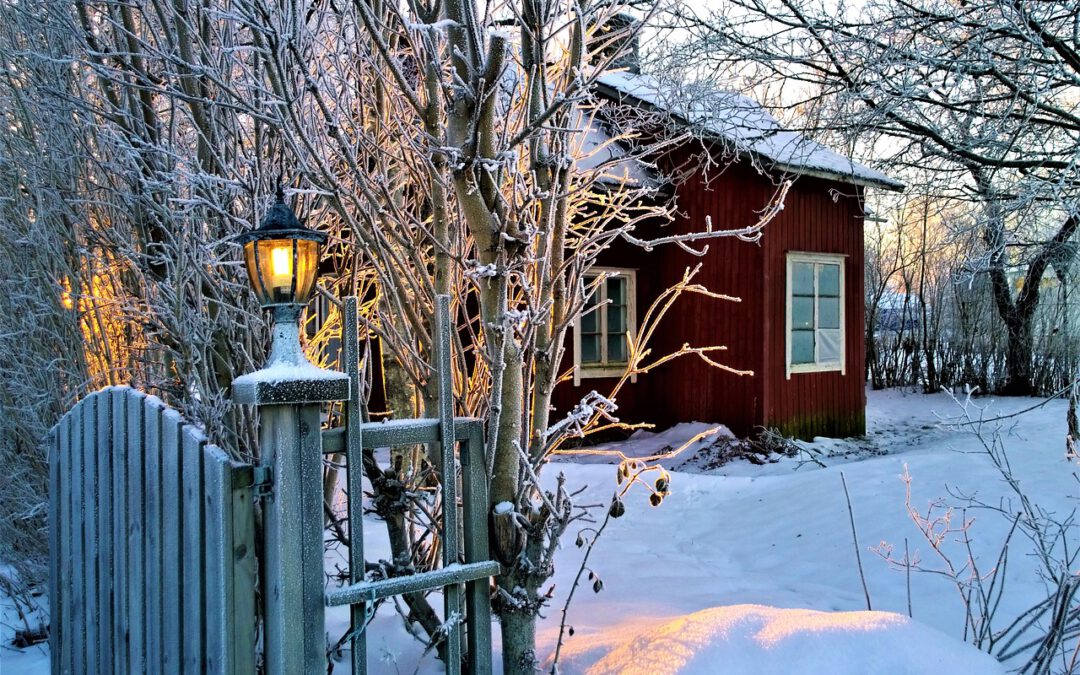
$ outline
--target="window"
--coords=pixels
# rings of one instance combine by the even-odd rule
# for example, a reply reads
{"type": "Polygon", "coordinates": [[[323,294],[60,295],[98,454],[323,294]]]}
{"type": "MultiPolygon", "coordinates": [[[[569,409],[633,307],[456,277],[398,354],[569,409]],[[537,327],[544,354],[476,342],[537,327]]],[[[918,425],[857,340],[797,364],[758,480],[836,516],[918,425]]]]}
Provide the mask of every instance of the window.
{"type": "Polygon", "coordinates": [[[839,371],[843,374],[845,369],[844,300],[844,256],[807,253],[789,253],[787,261],[787,376],[801,372],[839,371]]]}
{"type": "Polygon", "coordinates": [[[575,385],[579,384],[582,377],[610,377],[622,375],[629,360],[628,336],[633,336],[635,329],[635,271],[626,269],[595,268],[585,279],[586,289],[593,291],[576,322],[574,334],[575,385]]]}

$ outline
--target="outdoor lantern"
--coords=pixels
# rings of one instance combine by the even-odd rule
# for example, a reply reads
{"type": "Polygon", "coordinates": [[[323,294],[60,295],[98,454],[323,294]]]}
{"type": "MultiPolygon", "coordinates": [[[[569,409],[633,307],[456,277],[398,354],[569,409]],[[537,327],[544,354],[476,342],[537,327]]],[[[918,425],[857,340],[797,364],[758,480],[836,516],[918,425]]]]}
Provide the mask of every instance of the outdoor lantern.
{"type": "MultiPolygon", "coordinates": [[[[321,247],[328,235],[304,227],[284,201],[284,195],[279,186],[276,200],[258,228],[237,237],[237,241],[243,244],[245,263],[250,282],[263,307],[270,310],[272,318],[271,348],[264,374],[267,369],[274,371],[274,377],[282,376],[281,367],[301,368],[305,377],[322,372],[308,361],[300,344],[299,319],[315,288],[321,247]]],[[[248,392],[245,387],[254,386],[260,381],[257,373],[237,378],[233,391],[258,403],[259,395],[248,392]]]]}
{"type": "Polygon", "coordinates": [[[284,201],[283,191],[279,187],[276,201],[258,228],[241,235],[237,240],[244,245],[245,263],[250,282],[263,307],[305,306],[314,289],[321,245],[326,242],[327,235],[304,227],[284,201]]]}

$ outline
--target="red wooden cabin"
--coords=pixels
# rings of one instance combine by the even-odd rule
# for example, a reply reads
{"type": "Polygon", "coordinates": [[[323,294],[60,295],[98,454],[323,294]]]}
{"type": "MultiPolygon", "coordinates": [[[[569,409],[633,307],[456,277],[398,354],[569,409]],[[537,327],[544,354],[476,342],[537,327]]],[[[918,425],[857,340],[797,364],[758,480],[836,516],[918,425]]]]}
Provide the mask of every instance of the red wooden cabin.
{"type": "MultiPolygon", "coordinates": [[[[754,372],[745,377],[711,367],[695,356],[684,356],[626,384],[617,396],[618,416],[625,422],[651,422],[661,429],[685,421],[720,422],[742,437],[762,427],[776,427],[787,435],[845,437],[865,434],[863,197],[866,187],[899,190],[903,185],[783,128],[750,99],[727,92],[696,98],[681,91],[669,99],[680,103],[667,107],[663,89],[650,77],[622,71],[601,77],[600,95],[621,103],[664,110],[696,129],[704,144],[718,155],[735,150],[739,159],[722,170],[700,168],[671,187],[679,214],[656,233],[664,235],[701,231],[708,216],[716,229],[742,227],[756,222],[783,177],[795,179],[780,214],[768,224],[758,244],[727,238],[710,240],[707,255],[699,258],[671,244],[647,251],[621,242],[604,253],[598,264],[609,276],[599,293],[599,309],[581,317],[567,344],[567,358],[574,358],[574,378],[555,389],[553,419],[557,419],[592,390],[607,395],[626,363],[625,331],[633,332],[654,299],[681,279],[686,268],[703,264],[695,280],[715,292],[740,297],[738,304],[694,294],[679,299],[650,343],[654,356],[674,352],[685,343],[695,346],[726,345],[715,358],[731,368],[754,372]]],[[[701,142],[672,152],[660,161],[671,166],[705,166],[690,155],[701,150],[701,142]]]]}

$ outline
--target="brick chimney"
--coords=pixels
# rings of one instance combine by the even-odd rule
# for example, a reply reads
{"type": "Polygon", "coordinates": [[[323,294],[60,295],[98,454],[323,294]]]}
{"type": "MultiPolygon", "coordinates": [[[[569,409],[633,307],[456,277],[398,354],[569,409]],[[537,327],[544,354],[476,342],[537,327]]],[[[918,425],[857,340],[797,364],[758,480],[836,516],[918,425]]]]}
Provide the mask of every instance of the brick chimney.
{"type": "Polygon", "coordinates": [[[596,53],[597,62],[603,62],[615,54],[614,58],[609,65],[609,69],[622,69],[636,74],[640,72],[639,47],[638,32],[640,21],[631,15],[624,13],[619,13],[608,18],[594,33],[592,37],[593,49],[596,53]]]}

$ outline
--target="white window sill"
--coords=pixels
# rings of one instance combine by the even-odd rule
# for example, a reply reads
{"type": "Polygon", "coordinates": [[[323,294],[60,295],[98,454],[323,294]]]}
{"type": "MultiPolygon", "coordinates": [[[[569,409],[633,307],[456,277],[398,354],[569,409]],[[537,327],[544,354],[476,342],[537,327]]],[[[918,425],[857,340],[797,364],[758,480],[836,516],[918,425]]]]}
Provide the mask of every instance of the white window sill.
{"type": "Polygon", "coordinates": [[[842,363],[827,363],[823,364],[791,364],[788,368],[788,377],[793,374],[806,373],[837,372],[844,374],[844,368],[842,363]]]}
{"type": "Polygon", "coordinates": [[[621,377],[626,372],[627,366],[623,365],[620,366],[583,366],[579,368],[578,375],[581,379],[621,377]]]}

